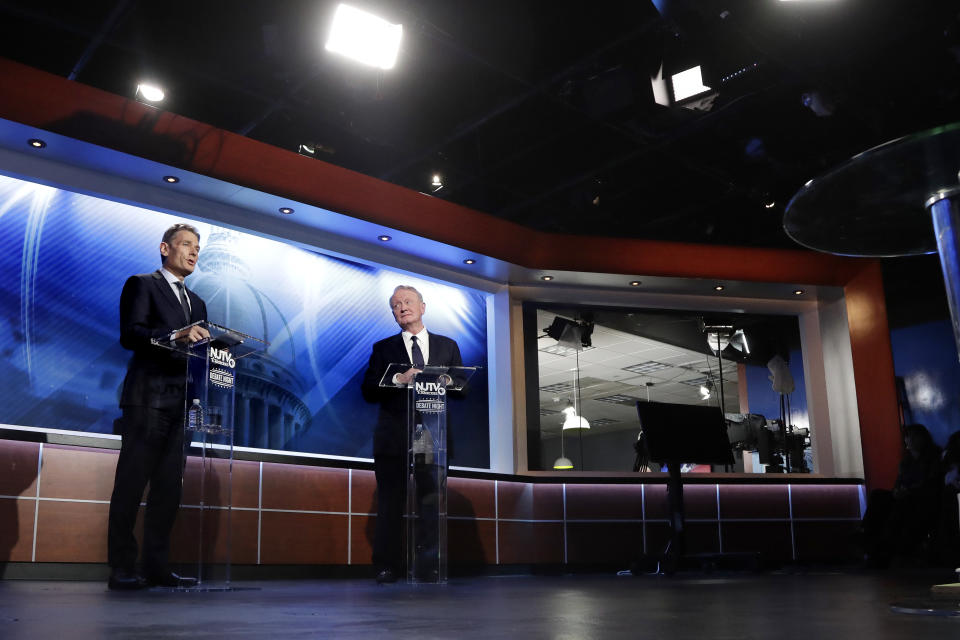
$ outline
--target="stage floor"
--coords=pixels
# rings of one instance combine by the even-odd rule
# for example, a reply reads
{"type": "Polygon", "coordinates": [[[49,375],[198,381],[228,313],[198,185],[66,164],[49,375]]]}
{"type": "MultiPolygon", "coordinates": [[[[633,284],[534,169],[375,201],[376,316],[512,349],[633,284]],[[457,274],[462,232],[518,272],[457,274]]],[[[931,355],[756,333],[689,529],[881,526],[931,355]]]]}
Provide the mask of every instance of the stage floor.
{"type": "Polygon", "coordinates": [[[187,593],[155,590],[129,593],[108,592],[102,582],[0,581],[0,639],[20,638],[220,638],[455,638],[459,639],[524,638],[598,638],[737,639],[885,638],[938,639],[960,636],[960,618],[893,613],[890,604],[912,598],[927,598],[931,584],[953,580],[952,572],[847,572],[825,571],[681,575],[668,578],[603,575],[460,577],[443,586],[377,585],[371,580],[348,579],[240,582],[234,586],[255,588],[228,592],[187,593]]]}

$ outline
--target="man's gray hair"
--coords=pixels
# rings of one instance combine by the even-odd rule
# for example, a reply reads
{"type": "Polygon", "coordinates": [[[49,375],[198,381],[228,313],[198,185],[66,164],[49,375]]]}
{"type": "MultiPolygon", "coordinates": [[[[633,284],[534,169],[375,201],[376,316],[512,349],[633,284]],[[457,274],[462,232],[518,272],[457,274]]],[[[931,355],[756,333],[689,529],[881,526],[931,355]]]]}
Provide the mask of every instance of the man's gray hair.
{"type": "Polygon", "coordinates": [[[398,291],[404,290],[408,290],[414,292],[418,297],[420,303],[423,303],[423,296],[415,287],[407,285],[399,285],[394,289],[393,293],[388,301],[388,304],[392,298],[396,295],[398,291]]]}

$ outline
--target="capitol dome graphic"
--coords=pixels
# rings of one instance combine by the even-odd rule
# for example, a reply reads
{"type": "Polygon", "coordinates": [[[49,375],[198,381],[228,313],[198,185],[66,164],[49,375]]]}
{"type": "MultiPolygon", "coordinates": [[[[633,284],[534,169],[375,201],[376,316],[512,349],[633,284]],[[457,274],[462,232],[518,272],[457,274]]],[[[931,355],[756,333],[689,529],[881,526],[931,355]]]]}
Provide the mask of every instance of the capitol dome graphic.
{"type": "Polygon", "coordinates": [[[234,442],[236,446],[276,449],[284,449],[287,443],[310,426],[311,413],[302,399],[307,384],[296,372],[297,343],[286,318],[278,305],[268,295],[250,283],[250,267],[236,250],[238,233],[216,228],[205,241],[196,270],[188,282],[189,287],[205,300],[210,321],[250,335],[271,344],[263,353],[238,360],[235,380],[234,442]]]}

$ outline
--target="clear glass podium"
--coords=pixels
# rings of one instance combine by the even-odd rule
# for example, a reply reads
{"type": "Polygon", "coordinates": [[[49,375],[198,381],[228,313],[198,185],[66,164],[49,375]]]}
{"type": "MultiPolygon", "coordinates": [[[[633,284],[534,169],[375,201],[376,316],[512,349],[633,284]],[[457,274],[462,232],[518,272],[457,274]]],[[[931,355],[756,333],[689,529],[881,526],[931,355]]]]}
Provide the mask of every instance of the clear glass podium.
{"type": "Polygon", "coordinates": [[[445,584],[448,577],[447,527],[447,393],[462,391],[476,371],[476,367],[427,366],[415,376],[413,384],[393,383],[395,375],[405,373],[411,364],[390,364],[379,386],[390,388],[405,387],[408,395],[407,412],[407,484],[405,519],[407,578],[408,583],[422,583],[445,584]]]}
{"type": "Polygon", "coordinates": [[[232,536],[231,527],[232,485],[236,367],[236,360],[264,351],[269,345],[260,339],[203,320],[193,324],[204,327],[209,333],[209,338],[193,343],[152,340],[158,346],[174,350],[187,356],[184,451],[199,447],[199,465],[185,464],[182,506],[196,504],[192,507],[182,508],[179,517],[187,521],[186,526],[195,531],[195,538],[190,541],[196,545],[197,586],[186,590],[230,590],[232,536]]]}

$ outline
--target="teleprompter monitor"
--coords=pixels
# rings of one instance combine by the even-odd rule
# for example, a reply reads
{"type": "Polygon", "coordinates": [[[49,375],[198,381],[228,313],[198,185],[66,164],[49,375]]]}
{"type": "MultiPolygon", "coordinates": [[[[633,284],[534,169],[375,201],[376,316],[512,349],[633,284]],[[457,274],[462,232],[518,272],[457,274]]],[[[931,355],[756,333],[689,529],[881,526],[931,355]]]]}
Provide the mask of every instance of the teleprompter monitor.
{"type": "Polygon", "coordinates": [[[642,430],[645,435],[652,460],[665,463],[673,462],[701,464],[731,465],[734,461],[726,430],[725,419],[719,407],[710,406],[649,402],[637,402],[637,408],[642,430]]]}

